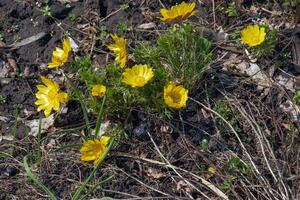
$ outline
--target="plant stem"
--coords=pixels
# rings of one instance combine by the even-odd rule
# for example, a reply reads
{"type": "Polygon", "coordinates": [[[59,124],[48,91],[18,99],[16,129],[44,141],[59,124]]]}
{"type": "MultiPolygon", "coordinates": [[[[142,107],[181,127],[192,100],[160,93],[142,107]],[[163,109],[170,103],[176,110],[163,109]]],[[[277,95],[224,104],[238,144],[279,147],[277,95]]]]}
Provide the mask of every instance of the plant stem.
{"type": "Polygon", "coordinates": [[[38,186],[42,189],[48,194],[50,199],[53,200],[58,200],[52,192],[40,181],[33,175],[28,164],[27,156],[25,156],[23,160],[23,165],[25,169],[26,175],[38,186]]]}
{"type": "Polygon", "coordinates": [[[99,113],[98,114],[96,125],[95,132],[95,138],[98,138],[100,135],[100,131],[102,123],[103,109],[106,99],[106,94],[103,98],[99,113]]]}

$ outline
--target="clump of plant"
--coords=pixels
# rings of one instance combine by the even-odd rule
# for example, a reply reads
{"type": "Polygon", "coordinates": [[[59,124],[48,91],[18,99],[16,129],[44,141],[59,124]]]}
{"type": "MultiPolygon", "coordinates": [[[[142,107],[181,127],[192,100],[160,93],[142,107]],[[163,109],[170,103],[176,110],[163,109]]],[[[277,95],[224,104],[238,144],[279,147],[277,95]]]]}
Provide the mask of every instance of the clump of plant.
{"type": "Polygon", "coordinates": [[[251,173],[251,167],[246,163],[239,158],[240,157],[234,156],[236,157],[232,157],[227,164],[226,170],[228,174],[226,180],[222,182],[220,186],[221,186],[222,189],[226,190],[230,189],[230,188],[234,181],[237,181],[238,179],[243,177],[251,173]]]}
{"type": "Polygon", "coordinates": [[[297,104],[300,104],[300,90],[299,90],[295,92],[293,97],[293,101],[297,104]]]}
{"type": "MultiPolygon", "coordinates": [[[[218,100],[214,105],[212,109],[218,113],[234,127],[234,129],[238,132],[240,131],[239,124],[239,119],[233,112],[231,108],[228,103],[228,102],[222,100],[218,100]]],[[[222,120],[218,118],[216,121],[218,128],[223,132],[221,133],[225,133],[228,131],[228,127],[223,120],[222,120]]]]}
{"type": "Polygon", "coordinates": [[[230,1],[232,2],[228,3],[228,6],[225,12],[226,12],[226,14],[230,17],[234,17],[238,16],[236,5],[236,2],[234,1],[230,1]]]}
{"type": "Polygon", "coordinates": [[[192,24],[188,23],[185,23],[180,26],[173,26],[157,39],[157,45],[153,47],[150,47],[145,44],[141,44],[136,47],[134,51],[135,58],[139,61],[145,60],[163,71],[164,70],[168,77],[166,78],[172,79],[184,84],[187,88],[191,89],[195,83],[200,78],[203,73],[208,67],[212,57],[211,51],[211,43],[199,33],[194,30],[192,24]]]}
{"type": "MultiPolygon", "coordinates": [[[[74,42],[68,35],[63,39],[62,47],[56,47],[52,53],[51,60],[48,64],[48,68],[62,74],[69,86],[68,90],[61,87],[54,79],[42,76],[41,80],[43,84],[37,84],[36,103],[38,112],[42,111],[47,118],[71,99],[79,102],[82,108],[86,131],[82,136],[82,145],[80,149],[82,162],[93,163],[94,167],[92,172],[76,190],[71,199],[85,199],[81,196],[87,184],[92,178],[113,145],[115,139],[120,133],[119,129],[112,129],[104,133],[100,132],[104,115],[111,116],[119,116],[123,121],[133,107],[156,114],[163,114],[185,108],[188,100],[189,91],[207,68],[212,56],[210,52],[211,43],[194,30],[191,23],[183,23],[174,25],[158,38],[156,45],[148,49],[142,44],[133,49],[134,55],[134,64],[128,64],[128,45],[125,37],[115,34],[110,35],[113,41],[106,45],[114,57],[114,61],[104,66],[95,66],[92,60],[87,57],[72,59],[72,46],[74,42]],[[90,125],[87,112],[91,109],[97,116],[96,124],[93,131],[90,125]]],[[[162,20],[168,23],[177,23],[196,15],[195,3],[183,3],[170,8],[161,10],[162,20]]],[[[55,195],[33,176],[29,168],[27,157],[24,157],[24,166],[29,177],[55,200],[55,195]]],[[[49,8],[42,10],[45,15],[49,15],[49,8]]],[[[126,27],[120,26],[121,31],[124,35],[126,27]]],[[[128,9],[124,5],[119,9],[128,9]]]]}
{"type": "MultiPolygon", "coordinates": [[[[114,41],[106,46],[113,54],[115,58],[114,62],[100,67],[95,67],[92,61],[88,57],[72,60],[72,38],[66,36],[63,41],[62,48],[56,47],[52,54],[51,62],[48,63],[48,69],[57,70],[62,73],[70,85],[69,92],[63,92],[57,82],[52,79],[45,77],[40,77],[44,85],[37,85],[38,92],[36,94],[37,101],[35,103],[38,107],[38,111],[43,111],[47,118],[53,111],[58,111],[62,105],[66,103],[71,99],[79,101],[83,110],[86,126],[89,127],[87,112],[87,107],[91,108],[94,112],[98,113],[98,117],[94,136],[83,138],[85,142],[91,145],[98,145],[107,146],[109,142],[101,140],[99,133],[102,118],[104,114],[109,115],[117,114],[125,117],[132,108],[139,108],[152,113],[159,114],[166,113],[166,110],[177,110],[185,108],[188,97],[188,92],[194,85],[208,66],[212,56],[210,52],[211,43],[194,30],[192,23],[173,24],[183,21],[195,15],[198,11],[195,10],[196,3],[188,3],[182,2],[181,4],[174,6],[169,9],[161,9],[162,16],[161,20],[174,25],[158,38],[155,46],[149,48],[142,44],[133,49],[135,63],[128,66],[128,47],[126,39],[115,34],[110,35],[114,41]],[[61,67],[68,67],[71,77],[61,67]],[[90,137],[94,141],[88,142],[90,137]]],[[[85,152],[89,149],[86,144],[81,152],[85,152]]],[[[93,160],[85,157],[83,161],[93,160]]],[[[99,156],[95,157],[99,160],[99,156]]]]}
{"type": "Polygon", "coordinates": [[[249,25],[241,31],[241,39],[243,43],[249,46],[252,53],[258,58],[262,57],[263,56],[269,55],[273,53],[276,41],[277,40],[278,30],[277,28],[272,27],[266,23],[264,23],[260,25],[249,25]]]}
{"type": "Polygon", "coordinates": [[[157,90],[157,85],[154,80],[156,75],[156,70],[145,64],[138,64],[124,70],[120,69],[120,66],[113,64],[108,65],[105,69],[101,69],[96,72],[90,60],[86,58],[73,63],[73,66],[79,74],[80,80],[86,84],[87,91],[91,91],[93,95],[83,94],[80,96],[88,96],[82,100],[84,100],[88,106],[96,112],[98,112],[101,107],[101,99],[104,95],[96,95],[96,91],[93,92],[94,87],[100,84],[106,86],[105,92],[105,102],[104,109],[108,116],[118,115],[116,114],[126,117],[131,108],[137,107],[149,112],[160,112],[165,108],[157,90]]]}

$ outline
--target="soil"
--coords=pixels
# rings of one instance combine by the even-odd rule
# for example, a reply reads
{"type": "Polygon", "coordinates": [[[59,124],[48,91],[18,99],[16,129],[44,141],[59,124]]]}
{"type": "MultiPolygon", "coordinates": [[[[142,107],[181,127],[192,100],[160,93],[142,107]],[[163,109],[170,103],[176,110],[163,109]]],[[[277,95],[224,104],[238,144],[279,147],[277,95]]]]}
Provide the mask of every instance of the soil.
{"type": "MultiPolygon", "coordinates": [[[[267,157],[276,174],[288,189],[289,199],[300,199],[300,192],[297,186],[300,182],[299,153],[299,124],[293,121],[289,113],[284,112],[281,106],[292,98],[292,92],[283,86],[276,84],[266,90],[259,89],[259,85],[243,74],[223,69],[223,61],[230,58],[229,54],[240,52],[239,48],[229,52],[220,48],[217,42],[214,46],[214,58],[220,62],[213,63],[211,69],[207,71],[190,96],[197,101],[212,107],[220,100],[229,102],[229,107],[235,112],[225,120],[236,120],[235,115],[239,116],[234,128],[239,129],[238,133],[267,183],[265,186],[255,174],[243,174],[230,182],[230,188],[226,188],[223,183],[228,181],[228,161],[233,156],[238,155],[244,160],[248,159],[233,132],[220,123],[219,119],[197,103],[189,101],[186,109],[174,114],[173,119],[168,121],[137,109],[132,110],[126,121],[126,140],[121,138],[97,173],[89,188],[112,176],[109,180],[98,185],[87,199],[110,197],[117,199],[144,198],[163,199],[205,199],[205,195],[213,199],[223,199],[192,175],[197,175],[209,181],[232,199],[268,199],[270,194],[265,194],[264,187],[270,187],[271,191],[282,192],[282,186],[274,180],[261,154],[262,150],[257,132],[262,131],[274,155],[268,153],[267,157]],[[164,160],[151,141],[146,131],[151,132],[153,139],[164,156],[180,172],[161,164],[164,160]],[[215,174],[206,172],[209,167],[217,168],[215,174]],[[186,181],[190,182],[198,188],[193,188],[186,181]],[[205,140],[208,147],[203,147],[205,140]]],[[[107,49],[103,43],[95,39],[101,32],[102,28],[106,27],[108,33],[117,32],[120,20],[128,25],[126,32],[128,43],[133,46],[138,42],[144,40],[151,42],[168,27],[158,20],[161,4],[168,7],[181,1],[167,1],[147,0],[143,1],[121,0],[80,0],[70,1],[67,6],[58,1],[48,0],[53,17],[45,16],[41,9],[45,4],[41,1],[0,0],[0,32],[3,39],[0,43],[0,132],[0,151],[5,156],[0,155],[0,200],[19,199],[48,199],[45,194],[30,181],[26,175],[22,164],[24,156],[35,151],[37,145],[35,137],[28,135],[30,128],[25,125],[26,121],[40,118],[34,105],[36,88],[40,75],[51,75],[55,78],[59,78],[59,74],[53,75],[46,66],[55,46],[59,45],[64,34],[68,32],[81,48],[77,56],[90,55],[93,61],[103,65],[108,58],[107,49]],[[15,47],[15,43],[44,32],[42,37],[23,46],[15,47]],[[139,25],[154,22],[155,29],[139,29],[139,25]],[[126,3],[130,5],[128,9],[114,12],[126,3]]],[[[84,123],[81,107],[77,102],[71,101],[66,105],[68,112],[55,117],[54,125],[43,134],[42,154],[44,159],[41,166],[33,165],[32,170],[44,184],[48,187],[61,199],[70,199],[74,189],[92,170],[91,166],[80,162],[79,144],[80,138],[74,132],[80,132],[84,123]]],[[[201,11],[194,20],[202,20],[207,28],[214,29],[214,23],[229,31],[252,18],[266,18],[275,24],[281,20],[285,22],[289,19],[264,12],[260,13],[247,11],[252,6],[263,7],[267,10],[283,9],[280,5],[266,1],[237,1],[242,9],[238,11],[241,17],[229,17],[217,10],[218,18],[214,19],[210,1],[204,1],[203,5],[198,6],[201,11]]],[[[280,36],[283,42],[277,44],[276,53],[281,55],[291,34],[280,36]]],[[[258,62],[268,71],[276,56],[258,62]]],[[[291,68],[290,72],[295,76],[299,75],[291,64],[286,66],[291,68]]],[[[223,5],[224,1],[215,1],[215,5],[223,5]]],[[[237,54],[244,59],[248,59],[245,55],[237,54]]],[[[287,45],[286,49],[291,50],[291,46],[287,45]]],[[[279,200],[281,194],[276,195],[279,200]]]]}

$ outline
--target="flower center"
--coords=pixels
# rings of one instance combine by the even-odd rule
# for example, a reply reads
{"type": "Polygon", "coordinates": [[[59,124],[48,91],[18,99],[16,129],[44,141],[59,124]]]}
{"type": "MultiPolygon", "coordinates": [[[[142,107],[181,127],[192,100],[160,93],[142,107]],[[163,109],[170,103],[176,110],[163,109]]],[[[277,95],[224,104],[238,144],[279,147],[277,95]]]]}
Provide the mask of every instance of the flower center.
{"type": "Polygon", "coordinates": [[[136,82],[139,83],[144,83],[145,79],[145,77],[143,76],[137,76],[136,78],[136,82]]]}
{"type": "Polygon", "coordinates": [[[177,93],[173,92],[172,92],[168,94],[170,95],[169,96],[173,101],[175,103],[179,103],[181,100],[181,95],[177,93]]]}

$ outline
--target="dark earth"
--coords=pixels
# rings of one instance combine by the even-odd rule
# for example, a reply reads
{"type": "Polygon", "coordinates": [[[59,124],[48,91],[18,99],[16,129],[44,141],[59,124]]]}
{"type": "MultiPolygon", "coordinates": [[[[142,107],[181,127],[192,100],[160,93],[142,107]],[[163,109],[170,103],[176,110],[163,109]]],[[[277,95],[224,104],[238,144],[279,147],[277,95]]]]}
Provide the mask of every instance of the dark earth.
{"type": "MultiPolygon", "coordinates": [[[[259,89],[258,84],[242,73],[223,69],[223,64],[232,54],[236,54],[242,59],[249,60],[241,48],[216,39],[219,32],[216,27],[222,26],[224,30],[229,32],[257,18],[265,18],[277,25],[282,22],[296,23],[295,28],[282,27],[274,55],[263,58],[259,62],[265,71],[270,71],[275,62],[283,58],[283,53],[287,51],[292,52],[293,38],[298,37],[296,7],[289,10],[276,1],[236,1],[239,17],[229,17],[213,6],[225,6],[230,2],[217,0],[212,6],[212,1],[201,1],[198,6],[201,11],[192,20],[213,31],[210,36],[214,41],[214,62],[190,94],[192,98],[213,109],[217,102],[226,100],[231,113],[223,117],[233,125],[260,172],[263,178],[259,178],[255,173],[232,172],[228,163],[231,157],[237,155],[245,161],[247,157],[236,137],[226,125],[212,113],[193,101],[189,101],[186,109],[174,114],[169,121],[135,108],[124,121],[126,129],[126,139],[121,139],[106,159],[88,188],[98,185],[87,199],[110,197],[114,199],[209,199],[223,199],[191,174],[195,174],[207,180],[223,192],[231,199],[270,199],[271,194],[265,191],[272,191],[277,199],[283,199],[283,184],[287,189],[288,199],[300,199],[300,151],[299,122],[293,120],[290,114],[282,110],[281,105],[291,99],[293,93],[290,89],[278,84],[274,84],[266,90],[259,89]],[[264,135],[262,140],[269,141],[266,155],[279,182],[274,180],[262,156],[262,151],[257,134],[260,130],[264,135]],[[154,140],[162,153],[171,164],[177,167],[181,177],[172,169],[160,163],[165,163],[146,133],[150,131],[154,140]],[[274,15],[267,12],[248,11],[252,6],[271,11],[281,11],[283,15],[274,15]],[[206,171],[210,167],[215,167],[216,173],[210,173],[206,171]],[[187,180],[198,188],[194,189],[183,180],[187,180]],[[233,173],[237,177],[233,180],[228,181],[233,173]],[[217,17],[214,21],[214,10],[217,17]],[[267,180],[265,186],[262,180],[267,180]]],[[[50,60],[53,49],[61,43],[61,39],[67,31],[80,47],[77,56],[90,55],[93,61],[103,65],[109,59],[113,59],[103,41],[96,38],[105,30],[108,34],[119,31],[120,22],[127,24],[126,38],[131,47],[143,39],[152,42],[169,26],[159,21],[159,11],[162,5],[168,7],[182,1],[150,0],[72,0],[65,4],[59,1],[48,1],[52,16],[47,16],[40,9],[46,5],[45,1],[20,0],[0,0],[0,90],[0,200],[21,199],[49,199],[44,192],[34,185],[25,174],[23,164],[23,157],[35,151],[38,139],[29,134],[31,128],[25,125],[26,121],[40,118],[34,105],[36,88],[40,76],[51,74],[46,65],[50,60]],[[36,36],[29,44],[17,45],[31,36],[36,36]],[[139,25],[153,23],[150,28],[142,29],[139,25]],[[128,3],[128,8],[124,10],[119,8],[128,3]]],[[[81,163],[79,150],[80,138],[76,133],[83,129],[84,122],[80,105],[74,101],[67,103],[68,112],[55,117],[54,125],[42,134],[44,138],[41,151],[44,159],[41,166],[32,163],[31,169],[35,175],[61,199],[70,199],[74,190],[92,170],[92,166],[81,163]]],[[[295,68],[299,66],[293,59],[285,60],[285,69],[295,77],[300,75],[295,68]]],[[[275,68],[274,76],[281,71],[275,68]]]]}

